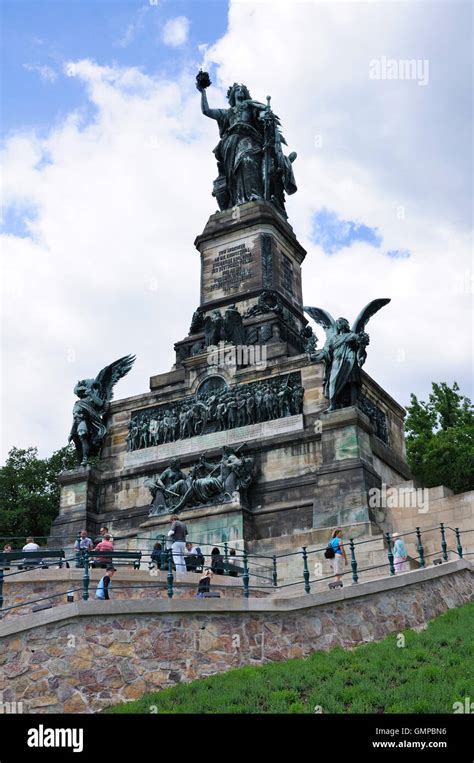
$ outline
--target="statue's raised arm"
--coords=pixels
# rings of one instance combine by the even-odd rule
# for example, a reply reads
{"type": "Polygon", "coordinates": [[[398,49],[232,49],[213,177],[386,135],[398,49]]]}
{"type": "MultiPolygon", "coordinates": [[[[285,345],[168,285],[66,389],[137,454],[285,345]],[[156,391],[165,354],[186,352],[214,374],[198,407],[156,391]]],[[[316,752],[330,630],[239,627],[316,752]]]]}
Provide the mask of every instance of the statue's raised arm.
{"type": "Polygon", "coordinates": [[[210,86],[211,84],[208,73],[201,70],[196,77],[196,87],[201,94],[201,109],[203,114],[208,117],[217,120],[226,112],[222,109],[211,109],[209,106],[206,92],[206,88],[210,86]]]}

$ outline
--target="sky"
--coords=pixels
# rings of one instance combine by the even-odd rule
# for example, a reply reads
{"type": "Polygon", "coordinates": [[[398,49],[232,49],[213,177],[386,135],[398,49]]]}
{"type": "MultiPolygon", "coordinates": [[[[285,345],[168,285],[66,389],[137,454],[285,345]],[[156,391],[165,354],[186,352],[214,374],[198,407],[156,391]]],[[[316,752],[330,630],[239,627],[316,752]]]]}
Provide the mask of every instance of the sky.
{"type": "MultiPolygon", "coordinates": [[[[212,151],[218,140],[216,124],[202,116],[194,78],[200,67],[209,71],[212,82],[207,94],[212,107],[225,107],[227,86],[237,81],[245,83],[256,101],[270,95],[290,150],[299,154],[293,166],[299,191],[286,202],[290,222],[308,254],[303,266],[303,302],[353,320],[367,302],[381,296],[393,300],[367,326],[371,338],[365,370],[401,404],[408,405],[411,392],[426,400],[433,381],[458,382],[463,393],[472,397],[472,68],[472,8],[468,2],[324,2],[276,0],[155,0],[4,0],[2,46],[2,187],[1,460],[11,447],[36,446],[43,457],[67,443],[76,380],[95,376],[102,367],[132,351],[138,358],[130,374],[116,386],[116,399],[148,391],[151,375],[170,370],[174,360],[173,344],[187,335],[192,314],[199,302],[199,256],[192,243],[217,208],[211,192],[216,169],[212,151]]],[[[313,324],[321,347],[324,330],[313,324]]]]}

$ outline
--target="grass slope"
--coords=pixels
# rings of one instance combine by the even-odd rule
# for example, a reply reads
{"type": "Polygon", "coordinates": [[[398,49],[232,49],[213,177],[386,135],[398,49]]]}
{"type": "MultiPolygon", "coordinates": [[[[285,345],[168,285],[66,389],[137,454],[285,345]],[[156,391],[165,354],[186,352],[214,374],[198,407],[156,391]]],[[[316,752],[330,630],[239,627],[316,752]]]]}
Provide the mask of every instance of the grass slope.
{"type": "Polygon", "coordinates": [[[397,646],[397,634],[393,634],[380,642],[363,645],[351,650],[335,648],[328,652],[317,652],[307,658],[235,669],[228,672],[144,695],[141,699],[109,708],[107,713],[150,713],[150,706],[156,706],[158,713],[442,713],[453,712],[453,703],[474,695],[474,602],[461,608],[450,610],[430,623],[427,629],[420,632],[404,631],[405,647],[397,646]]]}

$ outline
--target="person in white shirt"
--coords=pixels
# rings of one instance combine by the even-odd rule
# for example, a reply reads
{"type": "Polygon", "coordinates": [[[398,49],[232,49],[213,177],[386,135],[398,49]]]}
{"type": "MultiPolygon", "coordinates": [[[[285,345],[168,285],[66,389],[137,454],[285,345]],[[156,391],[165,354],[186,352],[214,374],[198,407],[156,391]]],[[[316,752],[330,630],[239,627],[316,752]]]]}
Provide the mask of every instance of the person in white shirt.
{"type": "Polygon", "coordinates": [[[39,545],[34,542],[34,538],[30,537],[26,538],[27,543],[23,546],[22,551],[35,551],[39,550],[39,545]]]}
{"type": "MultiPolygon", "coordinates": [[[[24,552],[31,552],[39,550],[39,545],[35,543],[33,537],[26,537],[26,543],[21,550],[24,552]]],[[[26,566],[30,566],[39,564],[43,564],[41,559],[37,559],[29,561],[25,558],[22,563],[26,566]]]]}
{"type": "Polygon", "coordinates": [[[91,551],[93,548],[93,543],[92,539],[88,537],[86,530],[80,530],[80,539],[75,540],[75,550],[84,550],[91,551]]]}

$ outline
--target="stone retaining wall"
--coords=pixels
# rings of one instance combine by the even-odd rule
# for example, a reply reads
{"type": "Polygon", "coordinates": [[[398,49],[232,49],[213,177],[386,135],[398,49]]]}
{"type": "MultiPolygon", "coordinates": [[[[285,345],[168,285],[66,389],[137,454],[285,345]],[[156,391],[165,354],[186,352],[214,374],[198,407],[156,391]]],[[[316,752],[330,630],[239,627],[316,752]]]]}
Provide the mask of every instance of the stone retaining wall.
{"type": "MultiPolygon", "coordinates": [[[[5,578],[3,590],[4,602],[0,615],[2,619],[30,615],[34,606],[43,605],[54,607],[64,605],[67,600],[67,591],[74,591],[74,601],[82,600],[82,570],[70,569],[50,569],[24,572],[5,578]],[[8,607],[25,603],[23,606],[7,611],[8,607]],[[27,603],[37,599],[42,599],[37,604],[27,603]]],[[[167,598],[167,573],[155,570],[152,573],[119,568],[113,578],[111,596],[115,600],[167,598]]],[[[200,574],[196,573],[183,573],[178,576],[174,572],[173,598],[195,598],[200,574]]],[[[233,597],[242,598],[243,594],[242,578],[229,577],[217,575],[213,577],[212,590],[220,593],[221,597],[233,597]]],[[[105,570],[90,569],[89,598],[94,599],[97,585],[105,570]]],[[[252,588],[252,597],[257,598],[268,595],[273,590],[269,588],[260,590],[252,588]]]]}
{"type": "Polygon", "coordinates": [[[450,608],[460,606],[473,598],[471,564],[465,559],[333,591],[285,599],[172,599],[79,602],[0,624],[0,691],[4,702],[23,703],[23,712],[45,713],[54,712],[76,713],[97,711],[109,705],[138,698],[145,692],[221,672],[243,665],[255,665],[302,656],[338,645],[349,647],[379,639],[406,628],[419,626],[450,608]]]}

